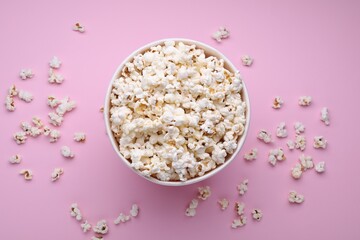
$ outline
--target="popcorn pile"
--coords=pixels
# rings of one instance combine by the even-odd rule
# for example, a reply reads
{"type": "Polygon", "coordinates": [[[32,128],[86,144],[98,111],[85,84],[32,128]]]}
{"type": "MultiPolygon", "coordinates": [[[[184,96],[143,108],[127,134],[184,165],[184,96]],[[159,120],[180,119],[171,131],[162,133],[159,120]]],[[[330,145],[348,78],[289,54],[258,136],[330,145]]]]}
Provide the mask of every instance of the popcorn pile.
{"type": "Polygon", "coordinates": [[[185,181],[192,178],[202,176],[225,162],[228,156],[234,153],[237,147],[237,141],[243,133],[246,120],[246,104],[241,93],[243,85],[239,73],[233,73],[224,68],[224,60],[211,56],[206,56],[203,50],[198,48],[194,45],[188,45],[181,42],[168,41],[161,45],[152,47],[146,52],[136,55],[132,61],[125,64],[118,79],[113,82],[110,115],[111,129],[119,144],[120,153],[131,162],[131,166],[147,177],[154,177],[162,181],[185,181]]]}

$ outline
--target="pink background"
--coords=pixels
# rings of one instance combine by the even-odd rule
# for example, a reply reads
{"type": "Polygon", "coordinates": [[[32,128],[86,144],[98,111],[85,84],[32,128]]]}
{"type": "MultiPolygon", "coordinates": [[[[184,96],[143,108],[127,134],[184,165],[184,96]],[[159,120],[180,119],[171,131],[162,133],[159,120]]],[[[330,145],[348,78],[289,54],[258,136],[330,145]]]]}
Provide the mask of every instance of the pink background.
{"type": "Polygon", "coordinates": [[[358,119],[360,115],[355,96],[359,90],[360,64],[360,1],[234,1],[138,1],[14,1],[0,2],[0,66],[0,81],[1,99],[5,99],[7,88],[14,82],[19,88],[32,92],[36,98],[29,105],[16,98],[17,110],[10,114],[3,106],[0,111],[0,188],[1,192],[0,225],[2,239],[90,239],[93,233],[82,233],[79,223],[69,216],[69,205],[77,201],[86,219],[93,223],[104,218],[110,222],[110,232],[104,239],[185,239],[299,239],[360,239],[359,216],[360,178],[357,145],[360,131],[358,119]],[[102,115],[99,111],[112,74],[123,59],[133,51],[146,43],[168,37],[181,37],[202,41],[220,50],[240,69],[251,97],[252,117],[249,134],[243,149],[235,161],[223,171],[212,178],[198,184],[177,188],[158,186],[138,177],[121,162],[113,150],[106,134],[102,115]],[[63,137],[56,143],[51,145],[46,138],[28,139],[26,144],[19,146],[12,140],[12,134],[19,130],[20,121],[29,121],[34,114],[46,120],[50,109],[46,104],[46,97],[51,94],[61,97],[68,96],[77,101],[78,107],[66,116],[64,124],[60,128],[63,137]],[[266,160],[269,149],[284,146],[287,140],[294,137],[293,124],[296,120],[305,123],[308,143],[305,153],[313,156],[315,162],[326,161],[327,172],[319,176],[315,171],[307,171],[299,181],[291,179],[290,170],[301,153],[296,150],[292,152],[286,151],[288,159],[272,168],[266,160]],[[272,146],[263,144],[256,139],[257,130],[264,128],[275,133],[276,126],[282,121],[286,121],[290,135],[288,139],[276,140],[272,146]],[[214,194],[206,201],[201,203],[195,218],[184,217],[185,206],[197,193],[197,186],[210,185],[214,194]],[[47,83],[48,62],[54,54],[64,62],[60,70],[67,80],[60,86],[47,83]],[[245,201],[248,223],[244,228],[234,230],[229,227],[234,217],[233,204],[235,200],[245,201]],[[134,201],[142,208],[139,217],[123,225],[116,226],[112,223],[119,213],[128,211],[134,201]],[[219,44],[209,37],[222,24],[231,31],[231,37],[219,44]],[[286,198],[291,188],[303,193],[306,199],[302,205],[290,205],[286,198]],[[330,144],[326,150],[315,150],[311,146],[314,135],[324,135],[330,144]],[[253,147],[260,149],[257,161],[246,163],[242,158],[243,153],[253,147]],[[331,125],[327,128],[319,119],[322,106],[330,107],[331,125]],[[245,178],[249,178],[249,190],[241,199],[237,194],[236,185],[245,178]],[[24,82],[17,76],[21,68],[32,68],[37,76],[24,82]],[[72,160],[66,160],[59,154],[62,145],[69,145],[77,156],[72,160]],[[308,109],[297,106],[297,98],[302,95],[313,96],[313,103],[308,109]],[[286,101],[283,109],[277,111],[270,108],[272,99],[278,94],[286,101]],[[49,180],[54,167],[64,167],[65,173],[59,181],[54,183],[49,180]],[[261,222],[253,222],[249,212],[255,207],[262,209],[265,214],[261,222]],[[27,182],[17,173],[23,168],[31,168],[34,173],[33,181],[27,182]],[[246,68],[240,64],[241,54],[250,54],[255,60],[252,67],[246,68]],[[223,213],[215,202],[221,197],[228,197],[232,205],[223,213]],[[85,131],[88,137],[85,144],[72,141],[74,131],[85,131]],[[10,165],[7,158],[17,153],[23,155],[23,162],[18,165],[10,165]],[[86,34],[80,34],[71,30],[73,24],[78,21],[86,27],[86,34]]]}

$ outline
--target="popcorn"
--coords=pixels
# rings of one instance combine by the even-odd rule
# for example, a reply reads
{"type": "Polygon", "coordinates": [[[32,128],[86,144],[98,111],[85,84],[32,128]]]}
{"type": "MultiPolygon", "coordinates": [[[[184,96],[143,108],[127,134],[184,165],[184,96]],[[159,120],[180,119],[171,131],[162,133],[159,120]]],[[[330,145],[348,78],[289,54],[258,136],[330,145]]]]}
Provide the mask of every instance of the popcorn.
{"type": "Polygon", "coordinates": [[[77,142],[85,142],[86,138],[86,137],[85,133],[81,132],[76,132],[74,135],[74,140],[77,142]]]}
{"type": "Polygon", "coordinates": [[[82,219],[82,215],[80,209],[78,207],[77,203],[73,203],[72,205],[71,203],[70,214],[73,218],[74,216],[77,221],[81,221],[82,219]]]}
{"type": "Polygon", "coordinates": [[[287,140],[287,145],[289,149],[289,150],[293,150],[295,148],[295,144],[294,141],[290,140],[288,142],[287,140]]]}
{"type": "Polygon", "coordinates": [[[315,171],[319,173],[323,173],[325,170],[325,162],[323,161],[318,163],[315,165],[315,171]]]}
{"type": "Polygon", "coordinates": [[[237,187],[237,191],[238,190],[240,196],[242,196],[247,192],[248,188],[248,179],[243,180],[237,187]]]}
{"type": "Polygon", "coordinates": [[[48,115],[50,119],[50,123],[55,126],[60,126],[62,123],[64,118],[56,113],[52,112],[51,111],[48,115]]]}
{"type": "Polygon", "coordinates": [[[47,104],[52,108],[53,108],[57,107],[60,103],[61,101],[57,99],[53,96],[48,96],[48,99],[47,104]]]}
{"type": "Polygon", "coordinates": [[[283,101],[281,97],[278,96],[274,98],[272,107],[275,109],[280,109],[282,106],[284,102],[283,101]]]}
{"type": "Polygon", "coordinates": [[[301,149],[299,150],[304,151],[306,147],[306,141],[305,136],[301,135],[297,135],[295,141],[295,148],[297,149],[301,149]]]}
{"type": "Polygon", "coordinates": [[[299,134],[304,132],[305,130],[305,126],[300,122],[295,122],[294,126],[296,134],[299,134]]]}
{"type": "Polygon", "coordinates": [[[52,68],[49,69],[49,73],[48,76],[49,74],[48,81],[50,83],[55,83],[60,84],[64,81],[64,77],[60,74],[55,72],[52,68]]]}
{"type": "Polygon", "coordinates": [[[42,133],[42,130],[36,127],[31,127],[29,134],[33,137],[37,137],[38,136],[42,133]]]}
{"type": "Polygon", "coordinates": [[[279,149],[273,149],[269,151],[268,161],[271,165],[275,166],[277,162],[277,161],[281,161],[286,160],[286,157],[282,148],[277,148],[279,149]]]}
{"type": "Polygon", "coordinates": [[[13,135],[13,137],[17,144],[24,144],[26,141],[27,137],[25,132],[21,131],[22,132],[18,132],[13,135]]]}
{"type": "Polygon", "coordinates": [[[252,215],[253,219],[259,221],[261,220],[263,215],[261,210],[259,209],[253,209],[251,213],[252,213],[252,215]]]}
{"type": "Polygon", "coordinates": [[[326,124],[324,125],[328,125],[330,124],[330,120],[328,108],[326,107],[325,107],[321,109],[321,121],[322,121],[326,124]]]}
{"type": "Polygon", "coordinates": [[[251,66],[253,61],[253,59],[248,55],[244,55],[241,57],[242,65],[247,66],[251,66]]]}
{"type": "Polygon", "coordinates": [[[96,226],[93,227],[93,231],[96,233],[101,234],[107,234],[109,229],[107,224],[106,220],[101,220],[97,222],[96,226]]]}
{"type": "Polygon", "coordinates": [[[11,156],[9,160],[10,163],[13,164],[19,164],[21,162],[22,158],[22,156],[18,154],[11,156]]]}
{"type": "Polygon", "coordinates": [[[286,128],[285,122],[281,122],[277,128],[277,129],[276,133],[277,137],[282,138],[284,138],[288,136],[288,134],[286,128]]]}
{"type": "Polygon", "coordinates": [[[43,127],[43,123],[39,117],[34,116],[32,119],[32,123],[38,128],[39,128],[43,127]]]}
{"type": "Polygon", "coordinates": [[[14,84],[13,85],[12,84],[8,90],[8,96],[13,97],[18,95],[18,90],[14,84]]]}
{"type": "Polygon", "coordinates": [[[73,152],[72,152],[68,146],[64,146],[62,147],[61,148],[61,154],[66,158],[73,158],[75,156],[73,152]]]}
{"type": "Polygon", "coordinates": [[[76,106],[76,102],[74,101],[69,101],[71,100],[67,97],[62,100],[61,100],[59,105],[58,105],[56,109],[56,113],[60,116],[64,116],[65,114],[66,113],[72,111],[76,106]]]}
{"type": "Polygon", "coordinates": [[[12,97],[8,95],[6,98],[5,103],[6,109],[9,111],[14,111],[15,109],[15,103],[13,97],[12,97]]]}
{"type": "Polygon", "coordinates": [[[19,75],[22,80],[25,80],[33,77],[34,75],[31,69],[21,69],[19,75]]]}
{"type": "Polygon", "coordinates": [[[292,169],[291,174],[294,179],[299,179],[301,176],[303,171],[302,170],[302,165],[300,163],[296,163],[296,164],[292,169]]]}
{"type": "Polygon", "coordinates": [[[61,64],[61,61],[55,56],[50,60],[49,64],[51,68],[56,69],[60,68],[61,64]]]}
{"type": "Polygon", "coordinates": [[[81,227],[84,233],[88,232],[91,228],[91,224],[88,223],[88,221],[85,221],[85,222],[81,224],[81,227]]]}
{"type": "Polygon", "coordinates": [[[190,217],[194,217],[196,214],[196,209],[198,205],[198,201],[197,199],[193,199],[190,203],[188,208],[186,209],[185,214],[186,216],[190,217]]]}
{"type": "Polygon", "coordinates": [[[293,190],[289,192],[289,195],[288,199],[290,203],[295,203],[299,204],[303,202],[304,200],[304,196],[299,194],[295,191],[293,191],[293,190]]]}
{"type": "Polygon", "coordinates": [[[51,180],[53,181],[57,181],[64,172],[65,171],[61,168],[55,168],[52,173],[51,176],[51,180]]]}
{"type": "Polygon", "coordinates": [[[223,41],[221,40],[227,38],[230,36],[230,32],[224,27],[220,27],[218,31],[215,32],[212,36],[212,38],[218,42],[219,42],[223,41]]]}
{"type": "Polygon", "coordinates": [[[131,210],[130,211],[130,215],[133,217],[137,217],[139,212],[139,208],[137,204],[133,204],[131,210]]]}
{"type": "Polygon", "coordinates": [[[234,230],[235,229],[239,227],[241,227],[245,225],[246,225],[247,221],[247,220],[246,216],[242,215],[241,215],[239,219],[234,219],[231,226],[234,230]]]}
{"type": "Polygon", "coordinates": [[[33,176],[33,174],[31,170],[29,169],[24,169],[20,171],[20,174],[24,176],[24,179],[28,181],[32,180],[33,176]]]}
{"type": "Polygon", "coordinates": [[[27,91],[20,90],[18,94],[19,98],[24,101],[28,103],[32,101],[33,99],[33,95],[29,92],[25,92],[27,91]]]}
{"type": "Polygon", "coordinates": [[[317,149],[321,148],[325,149],[327,146],[327,140],[323,138],[325,137],[321,136],[315,136],[314,138],[314,142],[313,147],[317,149]]]}
{"type": "Polygon", "coordinates": [[[226,210],[227,209],[229,205],[229,201],[225,198],[222,199],[218,201],[218,202],[221,208],[221,210],[226,210]]]}
{"type": "Polygon", "coordinates": [[[76,31],[81,32],[79,33],[84,33],[85,31],[84,25],[83,27],[80,23],[75,23],[74,27],[73,25],[73,30],[76,31]]]}
{"type": "Polygon", "coordinates": [[[114,224],[117,225],[121,223],[124,223],[130,220],[130,216],[128,215],[126,215],[122,213],[120,213],[120,215],[114,220],[114,224]]]}
{"type": "Polygon", "coordinates": [[[303,154],[299,157],[300,163],[301,165],[304,170],[310,169],[314,167],[314,162],[313,164],[312,158],[311,156],[307,156],[303,154]]]}
{"type": "Polygon", "coordinates": [[[258,133],[257,138],[261,140],[265,143],[269,143],[273,141],[271,135],[271,134],[264,130],[262,130],[258,133]]]}
{"type": "Polygon", "coordinates": [[[49,134],[50,140],[51,143],[57,142],[57,141],[60,137],[61,136],[59,131],[54,129],[52,131],[51,129],[49,134]]]}
{"type": "Polygon", "coordinates": [[[205,186],[207,187],[199,187],[198,189],[199,193],[198,198],[204,200],[208,199],[207,198],[211,196],[211,190],[209,186],[205,186]]]}
{"type": "Polygon", "coordinates": [[[237,214],[238,215],[240,216],[244,214],[245,204],[242,202],[236,202],[235,205],[235,210],[237,214]]]}
{"type": "Polygon", "coordinates": [[[49,136],[51,131],[51,130],[48,126],[44,126],[43,130],[43,134],[46,136],[49,136]]]}
{"type": "Polygon", "coordinates": [[[257,154],[258,152],[257,148],[254,148],[250,150],[250,152],[244,154],[244,159],[250,161],[255,160],[257,158],[257,154]]]}
{"type": "Polygon", "coordinates": [[[311,104],[312,100],[311,96],[302,96],[299,98],[299,102],[298,102],[300,106],[309,106],[311,104]]]}

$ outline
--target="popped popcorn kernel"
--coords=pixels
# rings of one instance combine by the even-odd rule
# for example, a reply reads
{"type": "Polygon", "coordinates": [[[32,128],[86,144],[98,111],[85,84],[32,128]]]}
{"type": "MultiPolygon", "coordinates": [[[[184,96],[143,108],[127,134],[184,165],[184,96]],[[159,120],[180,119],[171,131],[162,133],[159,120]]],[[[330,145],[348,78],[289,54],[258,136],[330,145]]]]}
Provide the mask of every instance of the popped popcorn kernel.
{"type": "Polygon", "coordinates": [[[42,130],[39,128],[35,127],[31,127],[29,134],[30,135],[33,137],[36,137],[42,134],[42,130]]]}
{"type": "Polygon", "coordinates": [[[20,171],[20,175],[23,175],[25,180],[29,181],[32,180],[33,176],[33,174],[31,170],[29,169],[24,169],[20,171]]]}
{"type": "Polygon", "coordinates": [[[327,147],[327,140],[322,136],[315,136],[314,138],[314,142],[313,147],[317,149],[321,148],[324,149],[327,147]]]}
{"type": "Polygon", "coordinates": [[[49,135],[50,139],[50,143],[54,143],[57,142],[60,137],[61,137],[60,132],[60,131],[53,129],[52,131],[51,129],[49,135]]]}
{"type": "Polygon", "coordinates": [[[251,66],[253,62],[253,59],[248,55],[244,55],[241,57],[242,65],[247,66],[251,66]]]}
{"type": "Polygon", "coordinates": [[[17,144],[24,144],[26,142],[27,138],[26,133],[22,131],[20,132],[18,132],[13,135],[13,137],[17,144]]]}
{"type": "Polygon", "coordinates": [[[86,137],[85,133],[81,132],[77,132],[75,133],[74,134],[74,141],[79,142],[85,142],[86,138],[86,137]]]}
{"type": "Polygon", "coordinates": [[[6,109],[11,112],[14,111],[16,107],[15,108],[15,103],[13,97],[8,95],[7,97],[6,95],[5,105],[6,109]]]}
{"type": "Polygon", "coordinates": [[[56,113],[52,112],[51,111],[48,115],[48,116],[50,119],[50,123],[55,126],[61,126],[62,122],[63,122],[64,118],[56,113]]]}
{"type": "Polygon", "coordinates": [[[260,221],[262,218],[263,214],[261,210],[259,209],[253,209],[251,213],[252,214],[252,218],[257,221],[260,221]]]}
{"type": "Polygon", "coordinates": [[[11,156],[9,160],[10,163],[13,164],[19,164],[21,162],[22,158],[22,156],[18,154],[11,156]]]}
{"type": "Polygon", "coordinates": [[[221,210],[226,210],[227,209],[229,205],[229,201],[225,198],[224,198],[220,200],[219,199],[218,203],[220,206],[221,210]]]}
{"type": "Polygon", "coordinates": [[[252,161],[256,159],[257,157],[258,152],[257,148],[254,148],[250,150],[250,152],[244,154],[244,159],[250,161],[252,161]]]}
{"type": "Polygon", "coordinates": [[[61,152],[62,156],[64,156],[66,158],[73,158],[75,155],[74,154],[68,146],[65,146],[61,147],[61,152]]]}
{"type": "Polygon", "coordinates": [[[137,217],[139,212],[139,208],[137,204],[133,204],[130,211],[130,215],[133,217],[137,217]]]}
{"type": "Polygon", "coordinates": [[[305,136],[301,135],[297,135],[295,139],[295,148],[297,149],[301,149],[299,150],[304,151],[306,147],[306,141],[305,136]]]}
{"type": "Polygon", "coordinates": [[[295,149],[295,145],[294,141],[290,140],[288,142],[287,140],[287,145],[289,149],[290,150],[291,150],[295,149]]]}
{"type": "Polygon", "coordinates": [[[35,116],[32,118],[32,123],[36,126],[34,127],[41,128],[43,127],[43,123],[41,119],[39,117],[35,116]]]}
{"type": "Polygon", "coordinates": [[[14,84],[12,84],[8,90],[8,96],[13,97],[18,95],[18,90],[14,84]]]}
{"type": "Polygon", "coordinates": [[[277,161],[281,161],[286,160],[286,157],[282,148],[277,148],[279,149],[273,149],[269,151],[268,158],[268,162],[273,166],[275,166],[277,162],[277,161]]]}
{"type": "Polygon", "coordinates": [[[77,32],[84,33],[85,31],[85,27],[83,26],[79,23],[75,23],[75,24],[72,29],[75,31],[79,31],[77,32]]]}
{"type": "Polygon", "coordinates": [[[73,203],[72,205],[71,203],[70,210],[70,215],[76,219],[77,221],[81,221],[82,219],[82,215],[80,209],[78,207],[77,203],[73,203]]]}
{"type": "Polygon", "coordinates": [[[234,230],[235,229],[239,227],[241,227],[245,225],[246,225],[247,221],[247,217],[243,215],[241,215],[239,219],[234,219],[231,226],[234,230]]]}
{"type": "Polygon", "coordinates": [[[93,231],[96,233],[100,234],[104,234],[103,235],[108,233],[109,228],[107,224],[106,220],[101,220],[97,222],[96,226],[93,227],[93,231]]]}
{"type": "Polygon", "coordinates": [[[318,173],[323,173],[325,170],[325,162],[323,161],[318,163],[315,165],[315,171],[318,173]]]}
{"type": "Polygon", "coordinates": [[[314,164],[311,156],[309,156],[302,154],[299,158],[300,163],[303,168],[303,170],[305,170],[310,169],[314,167],[314,164]]]}
{"type": "Polygon", "coordinates": [[[198,198],[202,200],[205,200],[211,196],[211,190],[209,186],[204,186],[206,187],[199,187],[198,190],[199,191],[198,198]]]}
{"type": "Polygon", "coordinates": [[[290,203],[295,203],[299,204],[303,202],[304,202],[304,196],[300,194],[298,194],[295,190],[294,192],[293,190],[289,192],[289,196],[288,199],[290,203]]]}
{"type": "Polygon", "coordinates": [[[299,134],[304,132],[305,130],[305,126],[300,122],[295,122],[294,126],[296,134],[299,134]]]}
{"type": "Polygon", "coordinates": [[[61,84],[64,80],[64,76],[56,72],[51,68],[49,69],[48,78],[48,82],[52,84],[56,83],[57,84],[61,84]]]}
{"type": "Polygon", "coordinates": [[[121,223],[124,223],[130,220],[130,216],[128,215],[126,215],[122,213],[120,213],[118,217],[114,220],[114,224],[117,225],[121,223]]]}
{"type": "Polygon", "coordinates": [[[276,96],[273,101],[272,108],[276,109],[280,109],[282,106],[284,102],[283,101],[281,97],[280,96],[276,96]]]}
{"type": "Polygon", "coordinates": [[[236,202],[235,205],[235,210],[237,214],[238,215],[240,216],[244,214],[245,204],[242,202],[236,202]]]}
{"type": "Polygon", "coordinates": [[[298,179],[302,176],[303,170],[303,168],[301,164],[300,163],[296,163],[296,164],[292,169],[291,174],[294,179],[298,179]]]}
{"type": "Polygon", "coordinates": [[[48,100],[47,102],[48,106],[51,106],[49,107],[54,108],[58,106],[61,102],[61,101],[54,96],[48,96],[48,100]]]}
{"type": "Polygon", "coordinates": [[[34,76],[34,72],[33,74],[32,69],[21,69],[19,75],[22,80],[24,80],[32,78],[34,76]]]}
{"type": "Polygon", "coordinates": [[[22,90],[20,90],[18,94],[18,97],[22,100],[28,103],[32,101],[33,99],[33,95],[29,92],[22,90]]]}
{"type": "Polygon", "coordinates": [[[277,137],[282,138],[284,138],[288,136],[287,129],[286,131],[286,126],[285,122],[281,122],[278,126],[276,132],[277,137]]]}
{"type": "Polygon", "coordinates": [[[188,207],[185,212],[185,215],[189,217],[194,217],[196,214],[196,209],[198,205],[198,200],[196,199],[192,199],[192,201],[190,202],[188,207]]]}
{"type": "Polygon", "coordinates": [[[311,104],[312,100],[311,96],[302,96],[300,97],[298,102],[300,106],[309,106],[311,104]]]}
{"type": "Polygon", "coordinates": [[[71,111],[76,108],[76,102],[69,99],[69,97],[65,97],[65,98],[61,100],[59,105],[58,105],[56,109],[56,113],[60,116],[64,116],[66,113],[71,111]]]}
{"type": "Polygon", "coordinates": [[[61,168],[55,168],[52,173],[51,175],[51,179],[53,182],[58,180],[63,173],[64,173],[64,170],[61,168]]]}
{"type": "Polygon", "coordinates": [[[329,111],[327,107],[325,107],[321,109],[321,121],[324,122],[325,125],[330,125],[330,120],[329,111]]]}
{"type": "Polygon", "coordinates": [[[264,130],[262,130],[258,133],[257,137],[258,139],[263,141],[265,143],[271,143],[273,141],[271,135],[271,134],[264,130]]]}
{"type": "Polygon", "coordinates": [[[212,38],[218,42],[219,42],[223,41],[221,40],[227,38],[230,36],[230,32],[224,27],[220,27],[219,30],[214,33],[213,32],[212,38]]]}
{"type": "Polygon", "coordinates": [[[81,223],[81,227],[84,233],[88,232],[91,228],[92,227],[90,223],[89,224],[87,220],[84,221],[86,222],[81,223]]]}
{"type": "Polygon", "coordinates": [[[247,192],[248,188],[248,179],[243,180],[237,187],[237,191],[238,190],[240,196],[242,196],[247,192]]]}
{"type": "Polygon", "coordinates": [[[60,68],[61,64],[61,61],[57,58],[59,57],[54,56],[50,61],[49,64],[51,68],[56,69],[60,68]]]}

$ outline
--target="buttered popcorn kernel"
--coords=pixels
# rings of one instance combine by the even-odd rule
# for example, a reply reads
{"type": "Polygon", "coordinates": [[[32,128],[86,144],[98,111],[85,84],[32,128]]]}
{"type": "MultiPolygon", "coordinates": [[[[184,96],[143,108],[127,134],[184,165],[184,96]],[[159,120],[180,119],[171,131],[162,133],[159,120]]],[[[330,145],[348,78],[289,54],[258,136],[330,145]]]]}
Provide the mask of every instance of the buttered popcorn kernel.
{"type": "Polygon", "coordinates": [[[17,144],[24,144],[26,142],[27,138],[26,133],[22,131],[20,132],[18,132],[13,135],[13,137],[17,144]]]}
{"type": "Polygon", "coordinates": [[[255,160],[257,157],[258,152],[257,148],[254,148],[250,150],[250,152],[244,154],[244,159],[250,161],[255,160]]]}
{"type": "Polygon", "coordinates": [[[43,124],[42,120],[38,117],[34,116],[32,119],[32,123],[36,126],[34,127],[41,128],[43,127],[43,124]]]}
{"type": "Polygon", "coordinates": [[[73,203],[72,205],[71,203],[70,210],[70,215],[76,219],[77,221],[81,221],[82,219],[82,215],[80,209],[78,207],[77,203],[73,203]]]}
{"type": "Polygon", "coordinates": [[[302,96],[300,97],[298,102],[300,106],[309,106],[311,104],[312,100],[311,96],[302,96]]]}
{"type": "Polygon", "coordinates": [[[137,54],[131,62],[126,63],[118,79],[114,80],[111,95],[110,117],[111,129],[118,143],[120,153],[131,163],[132,167],[147,177],[154,177],[162,181],[184,181],[197,177],[202,176],[225,162],[228,157],[236,150],[239,137],[243,134],[246,121],[246,105],[241,94],[242,90],[242,79],[238,73],[233,73],[224,68],[224,60],[212,56],[206,57],[204,51],[193,45],[187,45],[181,42],[168,41],[163,45],[154,46],[143,54],[137,54]]]}
{"type": "Polygon", "coordinates": [[[61,152],[62,156],[64,156],[66,158],[73,158],[75,155],[68,146],[64,146],[62,147],[61,148],[61,152]]]}
{"type": "Polygon", "coordinates": [[[76,31],[81,32],[79,33],[84,33],[85,31],[85,27],[83,26],[79,23],[75,23],[74,27],[73,25],[73,30],[76,31]]]}
{"type": "Polygon", "coordinates": [[[241,57],[242,65],[247,66],[251,66],[253,62],[253,59],[248,55],[244,55],[241,57]]]}
{"type": "Polygon", "coordinates": [[[81,224],[81,227],[84,233],[88,232],[91,228],[91,224],[86,220],[85,222],[81,224]]]}
{"type": "Polygon", "coordinates": [[[86,137],[85,133],[81,132],[76,132],[74,135],[74,141],[79,142],[85,142],[86,138],[86,137]]]}
{"type": "Polygon", "coordinates": [[[57,181],[64,172],[65,171],[61,168],[55,168],[52,173],[51,176],[51,180],[53,181],[57,181]]]}
{"type": "Polygon", "coordinates": [[[297,135],[295,139],[295,148],[297,149],[301,149],[299,150],[304,151],[306,147],[306,141],[305,136],[301,135],[297,135]]]}
{"type": "Polygon", "coordinates": [[[237,191],[238,190],[240,196],[244,195],[247,192],[248,188],[248,179],[243,180],[237,187],[237,191]]]}
{"type": "Polygon", "coordinates": [[[286,126],[285,122],[281,122],[278,126],[276,132],[277,137],[282,138],[284,138],[288,136],[287,129],[286,131],[286,126]]]}
{"type": "Polygon", "coordinates": [[[275,166],[277,162],[277,161],[281,161],[286,160],[286,157],[282,148],[277,148],[279,149],[273,149],[269,151],[268,157],[268,161],[271,165],[275,166]]]}
{"type": "Polygon", "coordinates": [[[283,101],[281,97],[278,96],[274,98],[272,106],[274,109],[280,109],[282,106],[284,102],[283,101]]]}
{"type": "Polygon", "coordinates": [[[205,186],[207,187],[199,187],[198,189],[199,193],[198,194],[198,198],[202,200],[205,200],[211,196],[211,190],[209,186],[205,186]]]}
{"type": "Polygon", "coordinates": [[[28,103],[32,101],[33,99],[33,95],[29,92],[21,90],[20,90],[18,94],[18,97],[22,100],[28,103]]]}
{"type": "Polygon", "coordinates": [[[315,165],[315,171],[319,173],[323,173],[325,170],[325,162],[323,161],[318,163],[315,165]]]}
{"type": "Polygon", "coordinates": [[[224,27],[220,27],[219,30],[214,33],[213,32],[212,38],[216,40],[217,42],[221,42],[222,40],[223,39],[228,38],[230,36],[230,32],[224,27]]]}
{"type": "Polygon", "coordinates": [[[226,210],[227,209],[229,205],[229,201],[225,198],[224,198],[220,200],[219,199],[218,203],[220,206],[221,210],[226,210]]]}
{"type": "Polygon", "coordinates": [[[295,191],[290,191],[289,194],[288,199],[290,203],[297,203],[299,204],[303,202],[304,200],[304,196],[299,194],[295,191]]]}
{"type": "Polygon", "coordinates": [[[49,64],[51,68],[56,69],[60,68],[61,64],[61,61],[57,58],[59,57],[54,56],[50,61],[49,64]]]}
{"type": "Polygon", "coordinates": [[[314,142],[313,147],[317,149],[321,148],[324,149],[327,147],[327,140],[322,136],[315,136],[314,138],[314,142]]]}
{"type": "Polygon", "coordinates": [[[325,107],[321,109],[321,121],[323,121],[325,125],[330,125],[330,120],[329,111],[327,107],[325,107]]]}
{"type": "Polygon", "coordinates": [[[18,90],[14,84],[13,85],[12,84],[8,90],[8,96],[9,96],[13,97],[18,95],[19,91],[18,93],[18,90]]]}
{"type": "Polygon", "coordinates": [[[263,130],[259,131],[259,132],[257,136],[258,139],[263,141],[265,143],[271,143],[273,141],[271,135],[271,134],[264,130],[263,130]]]}
{"type": "Polygon", "coordinates": [[[18,154],[11,156],[9,160],[10,163],[13,164],[19,164],[21,162],[22,158],[22,156],[18,154]]]}
{"type": "Polygon", "coordinates": [[[241,227],[245,225],[246,225],[247,221],[247,217],[245,215],[241,215],[239,219],[234,219],[232,223],[231,227],[235,229],[236,228],[241,227]]]}
{"type": "Polygon", "coordinates": [[[259,209],[253,209],[251,213],[254,220],[259,221],[262,219],[263,214],[261,210],[259,209]]]}
{"type": "Polygon", "coordinates": [[[32,78],[34,76],[34,72],[33,74],[32,69],[21,69],[19,75],[22,80],[24,80],[32,78]]]}
{"type": "Polygon", "coordinates": [[[108,225],[107,224],[106,220],[102,220],[98,221],[96,225],[93,227],[93,231],[96,233],[101,234],[107,234],[109,229],[108,225]]]}
{"type": "Polygon", "coordinates": [[[5,106],[7,110],[12,112],[13,111],[14,111],[16,107],[15,108],[15,103],[13,97],[9,95],[7,97],[6,95],[5,106]]]}
{"type": "Polygon", "coordinates": [[[24,179],[28,181],[31,180],[32,180],[33,176],[33,174],[31,170],[29,169],[24,169],[20,171],[20,174],[24,176],[24,179]]]}

